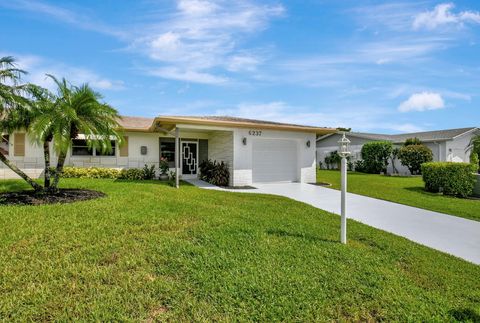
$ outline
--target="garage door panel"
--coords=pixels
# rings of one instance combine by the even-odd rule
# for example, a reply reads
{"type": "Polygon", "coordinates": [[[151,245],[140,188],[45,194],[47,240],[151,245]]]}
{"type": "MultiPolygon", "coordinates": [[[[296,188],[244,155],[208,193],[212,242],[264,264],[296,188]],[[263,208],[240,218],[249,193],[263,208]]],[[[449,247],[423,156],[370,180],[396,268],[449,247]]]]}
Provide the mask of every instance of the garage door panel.
{"type": "Polygon", "coordinates": [[[298,181],[297,162],[297,145],[296,141],[290,140],[264,139],[258,139],[253,142],[253,159],[252,164],[253,182],[269,182],[292,181],[298,181]]]}

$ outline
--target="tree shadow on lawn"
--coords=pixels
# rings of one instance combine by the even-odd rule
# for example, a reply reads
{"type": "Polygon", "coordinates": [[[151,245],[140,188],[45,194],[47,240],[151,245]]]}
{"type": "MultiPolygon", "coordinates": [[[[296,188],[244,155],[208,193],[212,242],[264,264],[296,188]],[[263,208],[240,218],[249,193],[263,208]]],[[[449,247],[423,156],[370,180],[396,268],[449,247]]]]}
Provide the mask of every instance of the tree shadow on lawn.
{"type": "Polygon", "coordinates": [[[460,309],[450,310],[449,313],[451,315],[457,320],[464,322],[468,321],[471,322],[480,322],[480,315],[476,313],[473,309],[463,308],[464,309],[460,309]]]}
{"type": "Polygon", "coordinates": [[[338,241],[329,239],[321,238],[320,237],[309,234],[290,232],[284,230],[278,229],[271,229],[266,231],[267,234],[274,235],[278,237],[290,237],[304,239],[309,241],[322,242],[334,243],[338,243],[338,241]]]}
{"type": "Polygon", "coordinates": [[[408,187],[402,188],[409,191],[418,193],[429,196],[444,196],[443,194],[439,193],[435,193],[426,191],[424,188],[425,187],[421,187],[415,186],[417,187],[408,187]]]}
{"type": "Polygon", "coordinates": [[[3,180],[5,181],[0,181],[0,192],[11,192],[28,190],[31,187],[27,184],[18,180],[3,180]]]}

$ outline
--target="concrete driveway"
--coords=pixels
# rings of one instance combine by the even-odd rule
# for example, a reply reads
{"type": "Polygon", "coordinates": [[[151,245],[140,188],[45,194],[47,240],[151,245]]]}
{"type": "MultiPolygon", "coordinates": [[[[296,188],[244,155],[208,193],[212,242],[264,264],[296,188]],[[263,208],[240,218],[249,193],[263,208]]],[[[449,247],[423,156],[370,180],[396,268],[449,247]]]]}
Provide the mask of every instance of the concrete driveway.
{"type": "MultiPolygon", "coordinates": [[[[429,247],[451,254],[480,265],[480,222],[465,219],[440,213],[394,203],[355,194],[347,193],[347,217],[368,225],[406,238],[429,247]]],[[[249,190],[231,190],[237,192],[259,193],[279,195],[309,204],[320,209],[339,214],[340,210],[340,191],[309,184],[297,183],[276,183],[274,184],[254,184],[257,189],[249,190]]],[[[190,183],[201,187],[211,189],[222,189],[197,180],[190,183]]]]}

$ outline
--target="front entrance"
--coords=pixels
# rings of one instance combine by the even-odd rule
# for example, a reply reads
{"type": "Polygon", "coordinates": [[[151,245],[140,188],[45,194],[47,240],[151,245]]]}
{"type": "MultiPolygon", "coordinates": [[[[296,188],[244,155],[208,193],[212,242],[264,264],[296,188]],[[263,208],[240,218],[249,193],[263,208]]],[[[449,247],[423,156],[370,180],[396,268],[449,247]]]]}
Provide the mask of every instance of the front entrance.
{"type": "Polygon", "coordinates": [[[181,141],[181,171],[183,178],[197,178],[198,160],[198,142],[194,141],[181,141]]]}

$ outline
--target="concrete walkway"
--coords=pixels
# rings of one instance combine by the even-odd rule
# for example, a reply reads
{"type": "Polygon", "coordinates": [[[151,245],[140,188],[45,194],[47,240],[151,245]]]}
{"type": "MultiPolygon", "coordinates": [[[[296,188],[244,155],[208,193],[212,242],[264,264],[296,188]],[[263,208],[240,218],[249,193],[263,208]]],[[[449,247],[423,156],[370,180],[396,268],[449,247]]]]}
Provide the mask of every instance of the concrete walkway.
{"type": "MultiPolygon", "coordinates": [[[[390,202],[350,193],[347,194],[347,217],[368,225],[406,238],[429,247],[448,253],[480,265],[480,222],[390,202]]],[[[245,190],[229,190],[235,192],[241,192],[271,194],[283,196],[309,204],[313,206],[336,214],[340,214],[340,191],[309,184],[293,183],[276,183],[274,184],[254,184],[257,189],[245,190]]],[[[223,190],[223,189],[198,180],[188,181],[197,186],[209,189],[223,190]]]]}

